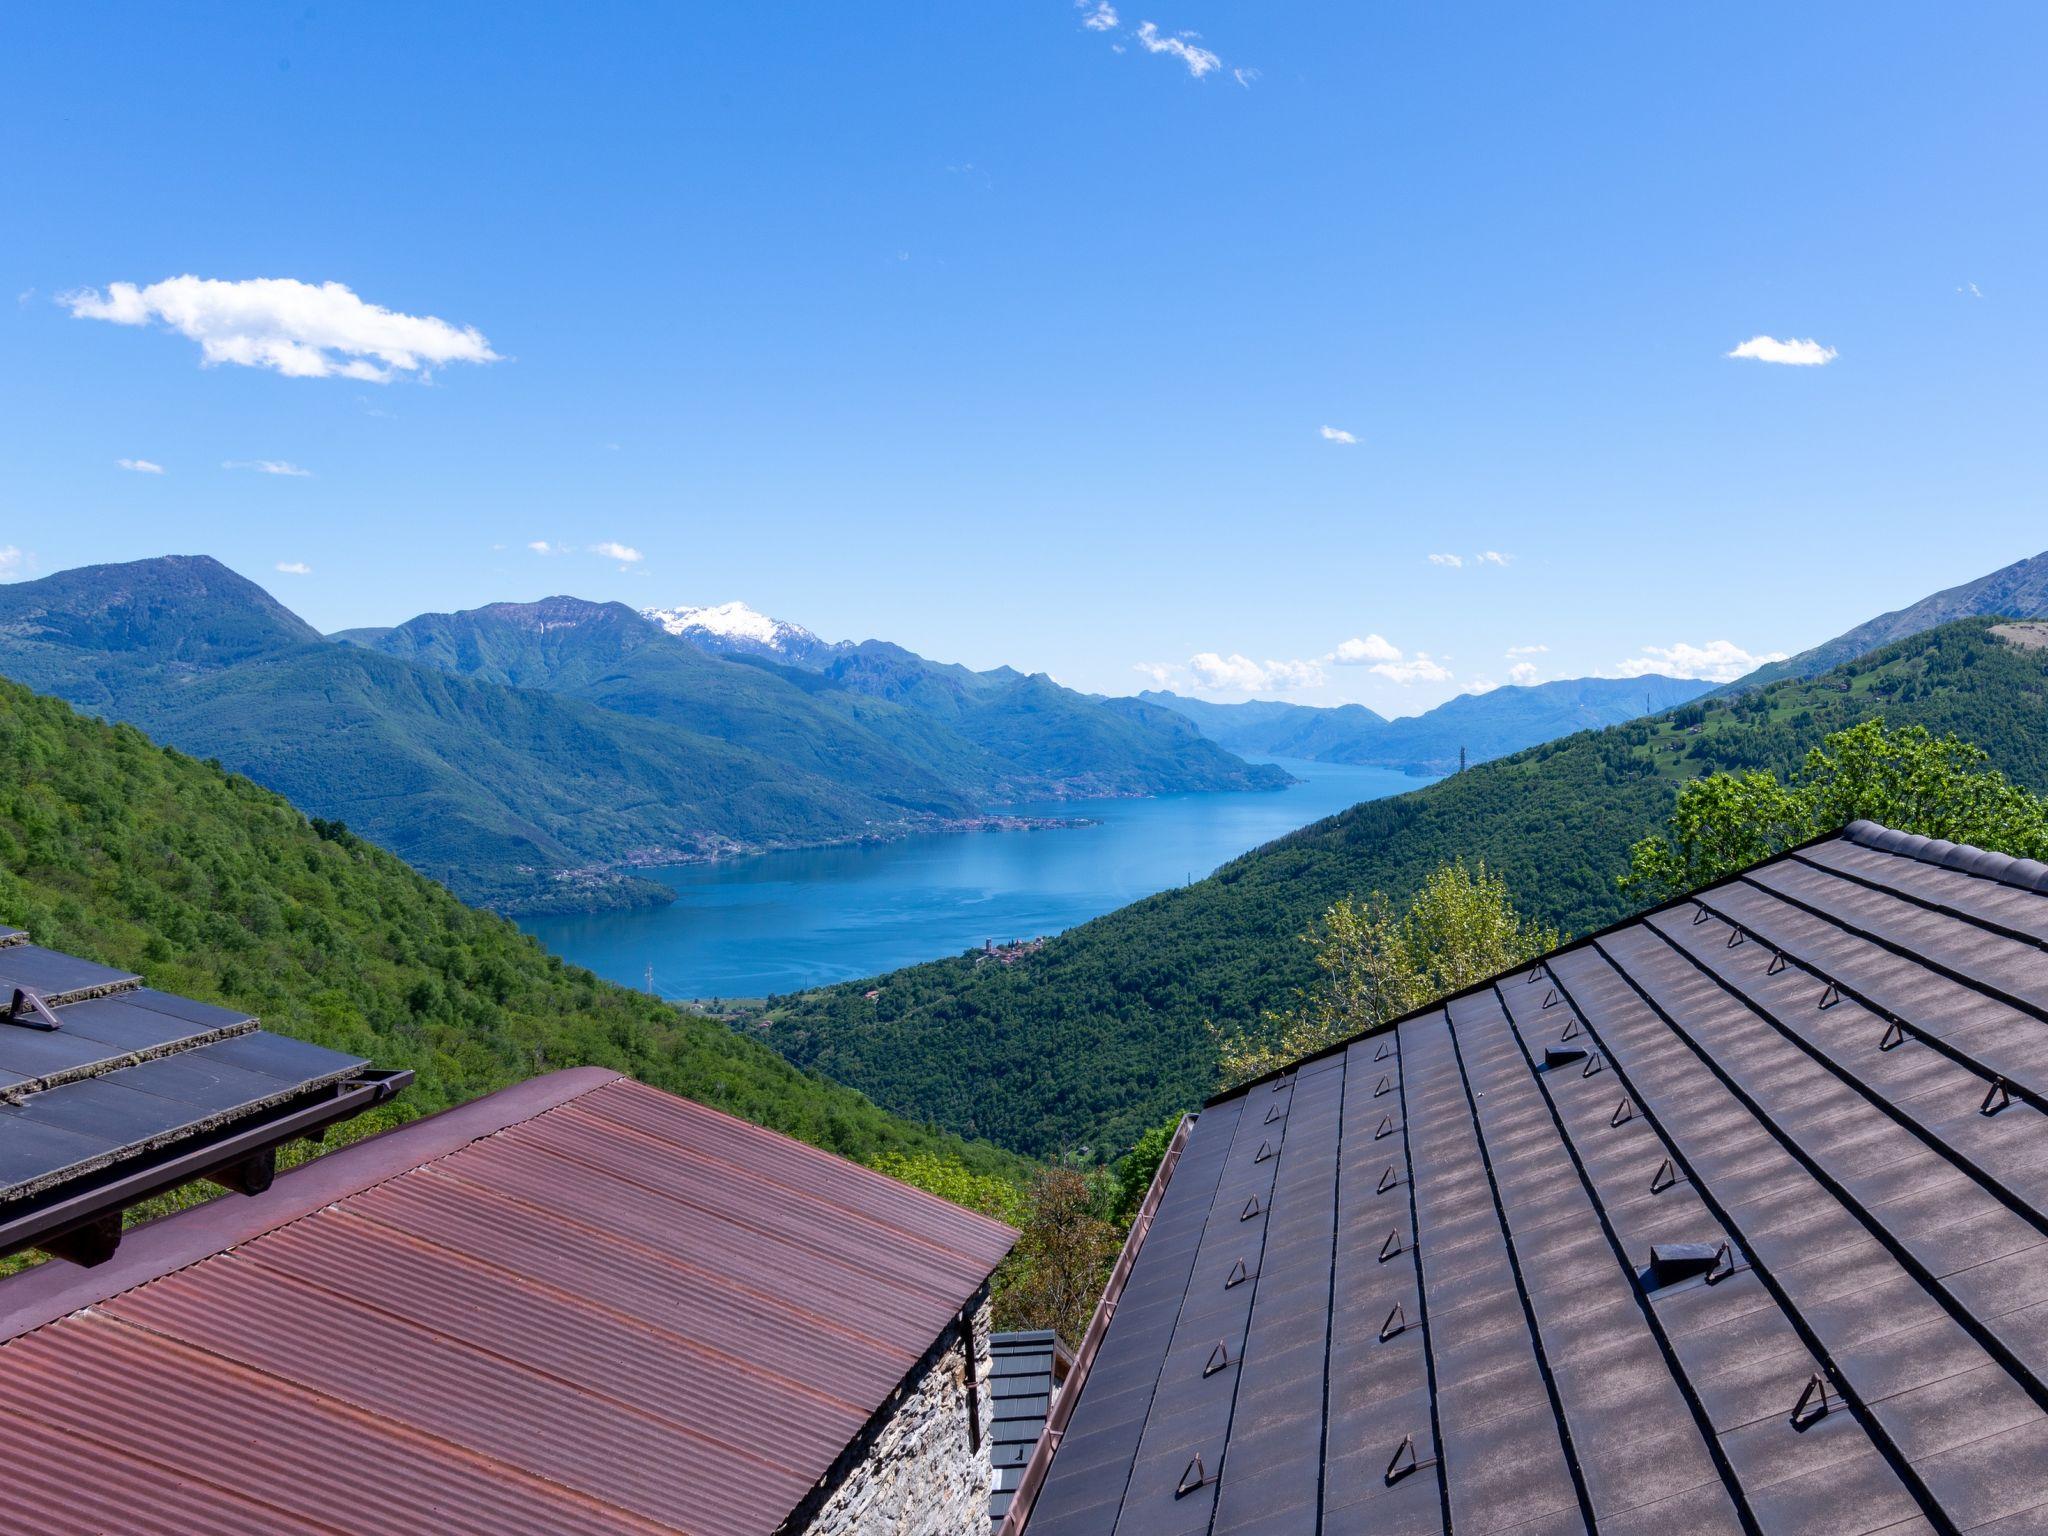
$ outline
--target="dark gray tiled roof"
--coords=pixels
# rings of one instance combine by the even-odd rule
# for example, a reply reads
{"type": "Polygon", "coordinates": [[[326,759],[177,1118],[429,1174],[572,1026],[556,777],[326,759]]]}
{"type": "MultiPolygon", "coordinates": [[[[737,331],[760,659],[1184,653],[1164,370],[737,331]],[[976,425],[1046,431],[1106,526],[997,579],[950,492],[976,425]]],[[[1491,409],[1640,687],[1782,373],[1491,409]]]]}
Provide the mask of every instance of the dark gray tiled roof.
{"type": "Polygon", "coordinates": [[[1059,1347],[1056,1334],[1050,1330],[999,1332],[990,1339],[992,1419],[989,1437],[993,1482],[989,1508],[992,1525],[999,1527],[1008,1510],[1023,1470],[1044,1427],[1054,1393],[1059,1347]]]}
{"type": "Polygon", "coordinates": [[[2048,1531],[2048,873],[2039,866],[1861,825],[1590,939],[1205,1108],[1193,1128],[1033,1504],[1028,1536],[1414,1532],[1821,1533],[2048,1531]]]}
{"type": "Polygon", "coordinates": [[[363,1059],[262,1031],[247,1014],[153,990],[131,974],[35,946],[18,930],[0,927],[0,1218],[60,1186],[179,1145],[360,1074],[368,1064],[363,1059]],[[35,1028],[31,994],[55,1017],[57,1028],[35,1028]]]}

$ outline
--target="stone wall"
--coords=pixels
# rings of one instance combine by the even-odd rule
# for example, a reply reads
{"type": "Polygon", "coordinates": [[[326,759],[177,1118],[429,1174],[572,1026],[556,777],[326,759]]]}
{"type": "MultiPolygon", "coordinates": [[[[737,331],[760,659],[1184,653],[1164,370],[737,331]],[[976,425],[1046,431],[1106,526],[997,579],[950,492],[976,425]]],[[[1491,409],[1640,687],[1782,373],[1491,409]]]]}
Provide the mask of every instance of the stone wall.
{"type": "Polygon", "coordinates": [[[991,1474],[988,1447],[991,1312],[985,1292],[973,1310],[971,1361],[958,1325],[952,1326],[880,1413],[815,1512],[791,1526],[803,1536],[988,1536],[991,1474]],[[974,1392],[974,1415],[970,1420],[969,1391],[974,1392]]]}

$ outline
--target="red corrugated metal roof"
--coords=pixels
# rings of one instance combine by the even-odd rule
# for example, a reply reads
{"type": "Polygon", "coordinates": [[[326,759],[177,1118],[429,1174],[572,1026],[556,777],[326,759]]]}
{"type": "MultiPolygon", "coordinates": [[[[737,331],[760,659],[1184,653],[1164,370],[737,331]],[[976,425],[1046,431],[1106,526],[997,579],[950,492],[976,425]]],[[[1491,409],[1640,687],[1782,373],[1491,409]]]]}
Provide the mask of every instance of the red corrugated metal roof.
{"type": "Polygon", "coordinates": [[[792,1140],[604,1072],[585,1069],[544,1078],[318,1160],[253,1199],[222,1200],[137,1230],[111,1264],[87,1272],[56,1263],[0,1283],[0,1427],[20,1482],[8,1523],[20,1531],[673,1532],[726,1536],[774,1531],[985,1281],[1014,1238],[1009,1229],[792,1140]]]}

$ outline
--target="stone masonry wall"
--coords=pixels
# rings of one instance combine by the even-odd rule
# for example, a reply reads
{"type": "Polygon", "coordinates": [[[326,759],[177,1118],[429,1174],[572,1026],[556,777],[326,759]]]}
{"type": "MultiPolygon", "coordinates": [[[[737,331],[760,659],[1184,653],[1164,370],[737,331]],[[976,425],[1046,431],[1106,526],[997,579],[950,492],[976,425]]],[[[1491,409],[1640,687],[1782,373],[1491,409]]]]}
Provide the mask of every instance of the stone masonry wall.
{"type": "Polygon", "coordinates": [[[969,1361],[957,1325],[919,1376],[905,1384],[887,1410],[864,1454],[801,1530],[804,1536],[988,1536],[991,1474],[987,1436],[993,1404],[989,1387],[991,1311],[985,1294],[972,1315],[973,1360],[969,1361]],[[969,1390],[975,1392],[979,1439],[970,1441],[969,1390]]]}

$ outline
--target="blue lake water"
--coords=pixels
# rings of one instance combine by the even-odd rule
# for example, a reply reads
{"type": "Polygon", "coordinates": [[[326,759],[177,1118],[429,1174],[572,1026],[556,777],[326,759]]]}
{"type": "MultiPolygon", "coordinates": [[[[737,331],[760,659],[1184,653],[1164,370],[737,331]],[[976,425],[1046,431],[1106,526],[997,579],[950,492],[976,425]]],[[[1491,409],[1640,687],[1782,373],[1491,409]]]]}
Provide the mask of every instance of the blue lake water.
{"type": "Polygon", "coordinates": [[[1079,802],[1009,807],[1020,814],[1093,818],[1099,825],[1058,830],[932,835],[881,845],[786,853],[645,872],[678,891],[674,905],[654,910],[525,919],[522,925],[558,954],[619,983],[643,988],[651,965],[655,990],[668,997],[751,997],[860,977],[997,941],[1052,934],[1160,890],[1204,875],[1243,852],[1357,803],[1415,789],[1428,781],[1390,770],[1279,759],[1302,783],[1279,792],[1187,794],[1148,799],[1079,802]]]}

